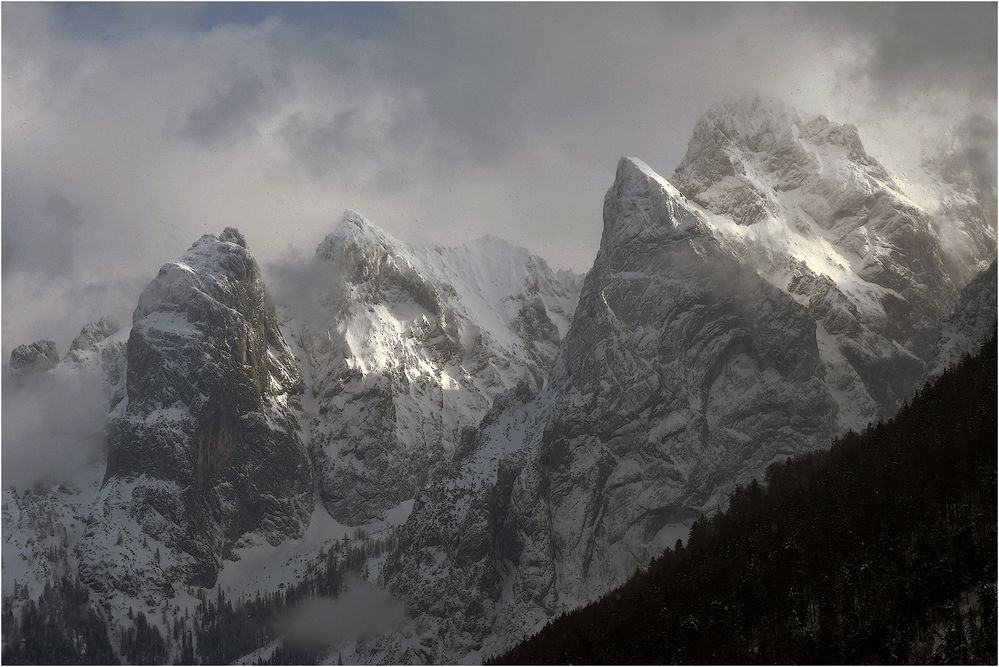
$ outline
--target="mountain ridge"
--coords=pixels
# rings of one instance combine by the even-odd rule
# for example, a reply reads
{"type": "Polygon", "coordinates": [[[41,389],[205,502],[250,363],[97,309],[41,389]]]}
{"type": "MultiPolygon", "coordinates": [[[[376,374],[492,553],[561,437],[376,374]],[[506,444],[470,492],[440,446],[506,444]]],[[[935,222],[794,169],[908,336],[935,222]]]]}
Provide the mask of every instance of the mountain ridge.
{"type": "MultiPolygon", "coordinates": [[[[412,612],[402,629],[337,648],[351,661],[449,662],[491,656],[556,615],[601,595],[687,532],[696,516],[725,504],[729,491],[790,455],[810,451],[835,434],[887,415],[934,366],[972,344],[995,311],[995,271],[963,284],[972,271],[953,267],[989,260],[988,205],[948,209],[976,240],[954,253],[940,241],[940,213],[910,199],[897,179],[865,151],[856,129],[755,97],[726,101],[706,114],[672,180],[637,158],[621,158],[604,201],[601,246],[586,277],[552,269],[543,259],[494,236],[449,247],[408,244],[349,209],[308,260],[277,267],[268,287],[237,229],[200,238],[185,256],[164,266],[138,301],[131,332],[103,319],[86,326],[61,361],[34,352],[42,367],[30,378],[80,372],[100,374],[111,415],[107,471],[89,467],[76,489],[4,494],[5,554],[36,555],[38,572],[17,570],[19,596],[59,571],[79,568],[110,628],[132,629],[131,606],[157,626],[207,608],[198,595],[211,583],[237,601],[259,585],[267,596],[309,585],[316,572],[338,573],[331,554],[350,555],[352,571],[384,583],[412,612]],[[64,545],[49,528],[61,519],[69,528],[64,545]],[[267,443],[234,456],[237,447],[267,443]]],[[[178,658],[181,647],[167,641],[168,655],[178,658]]]]}

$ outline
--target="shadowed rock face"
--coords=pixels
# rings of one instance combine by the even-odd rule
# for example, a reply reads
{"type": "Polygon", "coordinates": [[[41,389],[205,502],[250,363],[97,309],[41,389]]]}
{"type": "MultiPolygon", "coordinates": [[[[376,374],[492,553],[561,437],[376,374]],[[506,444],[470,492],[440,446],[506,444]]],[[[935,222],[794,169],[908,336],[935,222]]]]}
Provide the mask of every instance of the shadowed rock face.
{"type": "Polygon", "coordinates": [[[955,309],[943,324],[935,349],[935,362],[930,370],[931,374],[941,373],[946,367],[957,362],[965,353],[974,353],[978,346],[997,328],[997,265],[994,259],[988,269],[983,271],[965,286],[955,309]]]}
{"type": "Polygon", "coordinates": [[[102,495],[107,514],[138,523],[140,539],[161,542],[171,558],[160,557],[150,573],[160,586],[168,587],[172,578],[205,586],[213,586],[221,558],[246,534],[255,533],[273,544],[301,534],[311,512],[311,468],[295,413],[303,384],[297,363],[282,336],[258,268],[238,231],[228,228],[218,237],[204,235],[180,260],[166,264],[140,297],[127,347],[127,406],[109,424],[109,457],[102,495]]]}

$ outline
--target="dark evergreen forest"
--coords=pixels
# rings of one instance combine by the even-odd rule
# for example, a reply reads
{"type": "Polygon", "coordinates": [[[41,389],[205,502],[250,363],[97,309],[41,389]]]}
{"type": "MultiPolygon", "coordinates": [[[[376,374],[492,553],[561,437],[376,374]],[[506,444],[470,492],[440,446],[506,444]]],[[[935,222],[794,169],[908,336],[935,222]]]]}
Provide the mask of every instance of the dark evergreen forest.
{"type": "Polygon", "coordinates": [[[997,659],[996,611],[997,495],[996,335],[978,350],[922,389],[890,420],[835,440],[829,449],[770,466],[764,483],[736,489],[726,511],[699,518],[692,528],[686,545],[678,543],[619,588],[590,605],[554,620],[536,635],[494,660],[494,664],[942,663],[947,664],[995,664],[997,659]]]}

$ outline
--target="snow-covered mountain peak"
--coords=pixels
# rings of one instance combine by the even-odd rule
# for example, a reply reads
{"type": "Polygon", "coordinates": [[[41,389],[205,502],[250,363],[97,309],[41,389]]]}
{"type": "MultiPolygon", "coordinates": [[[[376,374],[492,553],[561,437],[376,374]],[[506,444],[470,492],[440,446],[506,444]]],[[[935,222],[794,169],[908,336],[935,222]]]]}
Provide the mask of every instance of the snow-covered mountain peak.
{"type": "Polygon", "coordinates": [[[97,344],[118,332],[121,328],[120,324],[113,318],[106,316],[89,323],[82,328],[80,333],[73,341],[70,347],[70,352],[91,350],[95,348],[97,344]]]}
{"type": "Polygon", "coordinates": [[[742,95],[729,97],[709,108],[697,123],[694,134],[698,134],[698,127],[723,135],[733,146],[756,152],[767,152],[776,146],[797,141],[838,146],[846,150],[850,158],[859,162],[874,161],[865,151],[856,125],[835,123],[824,115],[807,113],[793,107],[781,100],[758,93],[746,93],[742,95]]]}
{"type": "Polygon", "coordinates": [[[824,229],[835,226],[839,210],[857,208],[878,194],[890,193],[899,205],[914,206],[901,192],[884,166],[866,153],[856,127],[831,121],[825,116],[804,114],[780,102],[756,95],[727,99],[711,109],[697,122],[686,154],[671,180],[687,196],[714,213],[729,216],[740,225],[752,225],[768,218],[780,218],[790,199],[781,193],[798,192],[797,200],[824,229]]]}
{"type": "Polygon", "coordinates": [[[710,107],[702,116],[699,122],[709,123],[732,139],[748,141],[765,133],[788,133],[793,126],[801,122],[802,114],[781,100],[756,92],[747,92],[742,94],[728,97],[710,107]]]}
{"type": "Polygon", "coordinates": [[[398,240],[355,211],[347,210],[338,226],[317,246],[315,272],[306,282],[319,288],[316,298],[292,313],[287,328],[301,343],[319,413],[311,424],[313,450],[323,501],[336,519],[354,526],[412,500],[420,486],[452,455],[463,429],[477,424],[496,396],[524,382],[537,386],[543,383],[562,335],[568,330],[582,278],[569,272],[553,272],[543,260],[502,239],[487,236],[454,246],[417,245],[398,240]]]}
{"type": "Polygon", "coordinates": [[[127,344],[127,396],[108,424],[108,466],[98,501],[103,524],[81,547],[94,556],[81,573],[97,589],[112,587],[119,591],[166,591],[179,581],[213,585],[222,559],[245,535],[254,534],[274,544],[300,534],[312,511],[311,470],[296,414],[302,381],[298,364],[282,335],[258,267],[238,230],[227,228],[219,237],[204,235],[179,259],[164,265],[139,298],[127,344]],[[136,568],[124,553],[148,552],[146,542],[154,542],[164,553],[163,561],[136,568]],[[125,532],[116,544],[107,540],[119,531],[125,532]]]}
{"type": "Polygon", "coordinates": [[[681,235],[695,228],[698,222],[698,218],[680,191],[643,161],[633,157],[623,157],[618,164],[614,183],[606,195],[604,203],[604,227],[601,249],[607,250],[637,239],[648,240],[666,235],[681,235]]]}
{"type": "Polygon", "coordinates": [[[622,184],[622,189],[629,190],[640,190],[645,188],[662,189],[668,196],[679,199],[686,199],[672,184],[641,159],[631,156],[621,157],[617,167],[616,180],[622,184]]]}
{"type": "Polygon", "coordinates": [[[509,268],[509,272],[524,273],[529,265],[537,265],[547,271],[550,269],[546,261],[540,257],[532,255],[527,249],[516,245],[505,239],[489,234],[487,234],[454,246],[436,247],[437,254],[451,254],[452,256],[462,254],[477,258],[486,259],[492,258],[503,264],[495,267],[504,266],[509,268]]]}
{"type": "Polygon", "coordinates": [[[361,284],[381,275],[381,284],[391,280],[389,274],[407,275],[411,279],[432,284],[426,291],[437,292],[440,299],[447,302],[450,291],[466,292],[458,296],[501,300],[520,294],[532,270],[552,272],[546,262],[507,240],[488,234],[454,246],[416,245],[399,240],[373,223],[362,214],[348,209],[338,226],[316,248],[317,257],[332,264],[341,275],[353,284],[361,284]]]}
{"type": "Polygon", "coordinates": [[[968,188],[968,168],[952,159],[963,154],[951,142],[938,160],[928,162],[928,186],[917,192],[908,180],[896,180],[878,160],[866,152],[856,126],[801,112],[778,100],[752,94],[726,99],[708,110],[696,124],[686,154],[670,180],[686,198],[711,235],[743,263],[808,308],[817,325],[823,355],[840,409],[840,427],[861,424],[878,412],[890,412],[922,375],[925,362],[931,356],[936,325],[955,305],[959,288],[980,268],[988,265],[995,253],[995,206],[968,188]]]}
{"type": "Polygon", "coordinates": [[[226,243],[233,243],[246,249],[247,246],[245,238],[241,232],[237,228],[231,227],[226,227],[220,235],[219,234],[218,241],[226,243]]]}
{"type": "MultiPolygon", "coordinates": [[[[784,104],[756,96],[727,100],[708,111],[697,123],[687,153],[670,181],[702,210],[714,236],[773,285],[790,293],[806,306],[821,326],[820,336],[831,334],[853,366],[865,367],[874,359],[894,359],[892,372],[866,370],[865,383],[881,410],[889,412],[921,372],[919,358],[929,354],[933,327],[952,308],[964,277],[930,213],[904,193],[882,164],[866,152],[855,127],[797,111],[784,104]]],[[[863,396],[841,400],[841,406],[869,403],[863,396]]],[[[841,356],[829,346],[827,358],[841,356]]],[[[843,386],[858,383],[844,379],[843,386]]]]}
{"type": "Polygon", "coordinates": [[[259,269],[247,248],[245,240],[239,231],[231,227],[225,229],[220,236],[205,234],[193,244],[180,259],[163,264],[156,278],[143,292],[133,316],[133,325],[150,315],[157,313],[179,313],[191,309],[197,304],[209,309],[222,307],[240,296],[235,292],[243,282],[255,283],[260,281],[259,269]]]}
{"type": "Polygon", "coordinates": [[[410,321],[421,322],[423,317],[439,320],[444,335],[463,345],[482,334],[507,347],[520,343],[506,334],[522,310],[523,300],[545,293],[548,309],[558,316],[556,324],[560,332],[565,332],[581,278],[570,272],[552,270],[544,260],[498,236],[487,235],[453,246],[415,245],[397,239],[355,211],[347,210],[338,226],[317,246],[316,257],[332,266],[345,283],[333,291],[347,289],[350,293],[338,297],[369,304],[379,303],[391,307],[395,317],[402,316],[404,327],[410,321]],[[421,311],[402,311],[397,306],[403,301],[413,301],[421,311]]]}
{"type": "Polygon", "coordinates": [[[322,259],[338,263],[346,261],[353,266],[359,261],[372,259],[375,255],[386,255],[402,243],[372,223],[364,215],[352,210],[346,210],[337,228],[323,239],[316,249],[316,255],[322,259]]]}

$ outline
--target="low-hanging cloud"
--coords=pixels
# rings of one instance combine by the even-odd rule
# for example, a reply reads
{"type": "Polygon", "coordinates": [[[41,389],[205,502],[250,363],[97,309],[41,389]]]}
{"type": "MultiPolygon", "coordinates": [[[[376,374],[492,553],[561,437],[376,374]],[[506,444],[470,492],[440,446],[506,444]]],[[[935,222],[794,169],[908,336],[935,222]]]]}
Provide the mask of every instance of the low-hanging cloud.
{"type": "Polygon", "coordinates": [[[2,481],[4,487],[15,485],[19,488],[71,482],[81,469],[103,459],[105,450],[105,400],[103,383],[97,375],[82,372],[72,373],[44,372],[5,382],[2,393],[2,481]]]}
{"type": "Polygon", "coordinates": [[[996,187],[997,159],[997,127],[995,117],[990,118],[980,114],[970,114],[955,127],[956,142],[963,157],[961,161],[971,173],[976,188],[981,192],[987,192],[996,187]]]}
{"type": "Polygon", "coordinates": [[[328,325],[328,310],[322,302],[338,284],[337,269],[332,263],[321,259],[312,251],[308,251],[295,247],[288,247],[278,258],[262,265],[261,269],[273,302],[277,304],[279,317],[283,316],[303,318],[302,325],[319,328],[328,325]]]}
{"type": "Polygon", "coordinates": [[[307,599],[300,603],[281,621],[280,626],[288,642],[296,646],[313,649],[337,646],[398,627],[405,618],[405,607],[383,589],[364,581],[349,582],[347,589],[335,598],[317,597],[307,599]]]}

